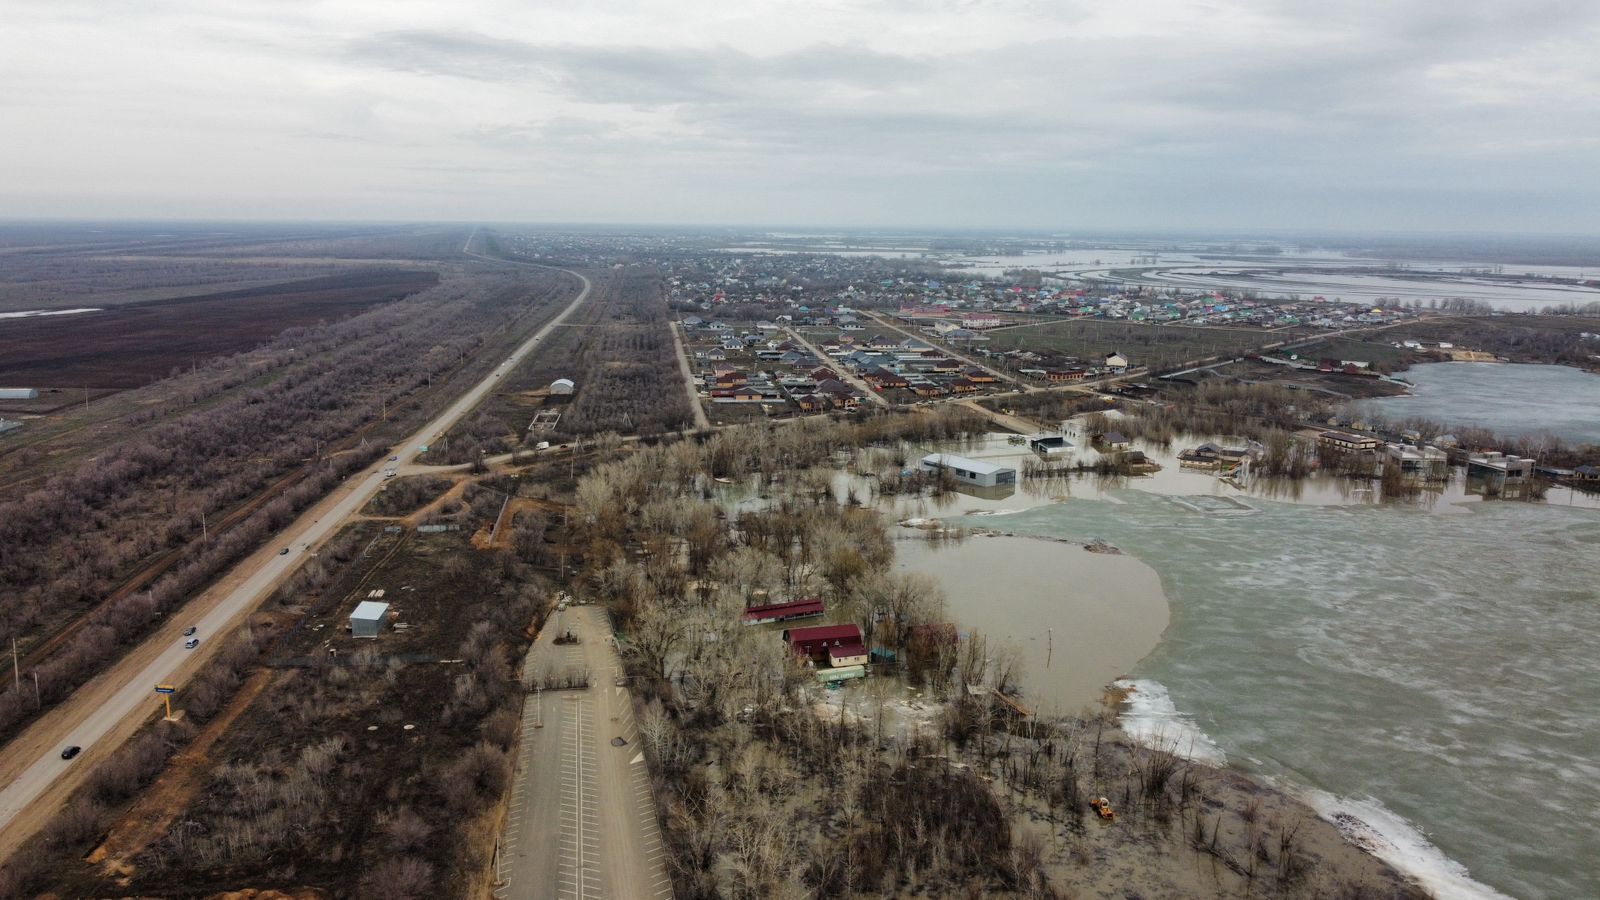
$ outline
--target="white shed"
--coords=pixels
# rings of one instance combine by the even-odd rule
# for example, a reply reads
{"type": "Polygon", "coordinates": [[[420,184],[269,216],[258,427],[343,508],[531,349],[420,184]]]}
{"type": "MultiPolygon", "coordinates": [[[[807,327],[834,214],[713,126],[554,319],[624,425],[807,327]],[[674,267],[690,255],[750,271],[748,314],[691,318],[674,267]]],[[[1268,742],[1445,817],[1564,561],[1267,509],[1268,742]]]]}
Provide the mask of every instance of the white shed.
{"type": "Polygon", "coordinates": [[[552,395],[569,395],[573,393],[575,389],[575,382],[570,379],[565,378],[561,378],[554,381],[550,386],[549,390],[552,395]]]}
{"type": "Polygon", "coordinates": [[[350,617],[351,637],[370,637],[375,638],[380,634],[389,609],[389,603],[368,600],[360,602],[350,617]]]}
{"type": "Polygon", "coordinates": [[[30,400],[37,399],[39,395],[38,389],[34,388],[0,388],[0,399],[17,400],[30,400]]]}

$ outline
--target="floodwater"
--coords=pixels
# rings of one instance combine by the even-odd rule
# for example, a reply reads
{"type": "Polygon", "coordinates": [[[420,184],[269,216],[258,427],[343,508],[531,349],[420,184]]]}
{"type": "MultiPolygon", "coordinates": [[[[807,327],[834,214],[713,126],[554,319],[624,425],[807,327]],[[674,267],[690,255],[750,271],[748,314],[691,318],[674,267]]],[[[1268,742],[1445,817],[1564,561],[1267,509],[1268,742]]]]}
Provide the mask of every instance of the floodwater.
{"type": "Polygon", "coordinates": [[[1107,684],[1125,675],[1156,646],[1168,623],[1169,610],[1159,576],[1147,565],[1130,556],[1091,552],[1081,546],[1020,537],[974,536],[952,544],[903,539],[896,546],[896,568],[936,576],[946,592],[951,620],[985,635],[993,652],[1018,652],[1030,700],[1041,714],[1075,713],[1101,696],[1107,684]]]}
{"type": "MultiPolygon", "coordinates": [[[[1306,506],[1246,496],[1164,496],[1137,490],[1113,490],[1103,500],[1078,498],[1024,509],[1002,518],[958,516],[947,523],[1081,542],[1103,537],[1158,573],[1171,604],[1171,619],[1159,647],[1131,670],[1140,729],[1280,783],[1376,845],[1378,853],[1443,896],[1600,897],[1600,828],[1600,665],[1600,512],[1516,501],[1478,503],[1459,515],[1435,515],[1411,505],[1306,506]]],[[[1094,598],[1119,574],[1087,577],[1058,569],[1052,555],[1091,557],[1087,564],[1126,565],[1126,557],[1088,555],[1070,545],[970,539],[951,548],[902,553],[913,567],[947,577],[957,612],[975,611],[967,626],[995,622],[1006,630],[1054,629],[1057,659],[1073,627],[1065,610],[1058,630],[1034,595],[1045,590],[1094,598]],[[1031,558],[1045,574],[1030,575],[1031,558]]],[[[1023,678],[1034,692],[1051,690],[1051,680],[1030,664],[1023,678]]],[[[1111,612],[1128,599],[1102,596],[1111,612]]],[[[1148,615],[1133,612],[1136,629],[1148,615]]]]}
{"type": "Polygon", "coordinates": [[[1479,425],[1511,437],[1550,432],[1570,444],[1600,444],[1600,376],[1564,366],[1453,362],[1421,364],[1413,367],[1400,376],[1414,385],[1412,395],[1365,401],[1358,408],[1394,421],[1417,416],[1450,425],[1479,425]]]}

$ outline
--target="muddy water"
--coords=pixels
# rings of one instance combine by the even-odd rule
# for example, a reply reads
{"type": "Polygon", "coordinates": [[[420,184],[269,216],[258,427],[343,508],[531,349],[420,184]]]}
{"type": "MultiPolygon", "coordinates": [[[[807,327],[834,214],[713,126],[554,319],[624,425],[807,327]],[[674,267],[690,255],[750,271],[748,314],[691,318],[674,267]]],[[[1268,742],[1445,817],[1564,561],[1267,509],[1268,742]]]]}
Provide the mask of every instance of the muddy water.
{"type": "Polygon", "coordinates": [[[1168,606],[1157,571],[1131,556],[1089,552],[1079,545],[1021,537],[979,536],[955,543],[933,543],[911,539],[898,542],[896,567],[937,577],[947,593],[951,620],[987,636],[996,651],[1007,644],[1019,652],[1029,702],[1045,713],[1072,713],[1098,700],[1108,682],[1125,675],[1157,645],[1169,619],[1168,606]]]}

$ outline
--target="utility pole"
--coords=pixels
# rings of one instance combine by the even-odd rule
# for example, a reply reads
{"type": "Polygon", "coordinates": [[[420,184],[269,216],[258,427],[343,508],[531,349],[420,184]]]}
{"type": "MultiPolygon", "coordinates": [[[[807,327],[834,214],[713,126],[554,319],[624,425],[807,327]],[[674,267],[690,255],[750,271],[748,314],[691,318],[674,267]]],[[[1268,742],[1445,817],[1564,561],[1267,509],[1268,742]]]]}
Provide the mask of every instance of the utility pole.
{"type": "Polygon", "coordinates": [[[32,672],[36,696],[36,708],[42,708],[42,701],[40,698],[40,689],[37,669],[32,672]]]}
{"type": "Polygon", "coordinates": [[[20,670],[18,661],[18,657],[16,640],[14,637],[12,641],[13,649],[13,656],[15,689],[19,694],[20,701],[20,670]]]}
{"type": "Polygon", "coordinates": [[[202,536],[203,542],[208,540],[208,530],[205,513],[202,509],[201,515],[202,521],[202,536]]]}

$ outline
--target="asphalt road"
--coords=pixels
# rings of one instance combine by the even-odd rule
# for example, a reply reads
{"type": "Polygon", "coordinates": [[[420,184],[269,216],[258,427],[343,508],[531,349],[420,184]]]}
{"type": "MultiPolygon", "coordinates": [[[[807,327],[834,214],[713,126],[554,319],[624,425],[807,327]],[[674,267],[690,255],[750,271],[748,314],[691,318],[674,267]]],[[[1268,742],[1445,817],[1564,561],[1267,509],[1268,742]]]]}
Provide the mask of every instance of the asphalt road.
{"type": "Polygon", "coordinates": [[[165,628],[10,743],[0,755],[0,780],[9,780],[0,792],[0,859],[4,859],[87,774],[88,769],[126,739],[158,707],[157,683],[180,684],[174,705],[182,708],[181,683],[198,669],[201,661],[290,573],[312,555],[314,549],[366,503],[384,482],[384,468],[411,463],[421,448],[436,439],[491,392],[502,375],[510,371],[589,297],[590,280],[574,272],[584,285],[578,296],[557,316],[516,349],[507,360],[394,450],[397,461],[383,460],[352,477],[330,497],[274,538],[271,545],[247,559],[219,581],[226,591],[220,598],[209,592],[172,616],[165,628]],[[186,651],[181,630],[195,624],[201,647],[186,651]],[[83,755],[71,761],[61,759],[61,750],[70,744],[83,747],[83,755]]]}
{"type": "Polygon", "coordinates": [[[613,683],[621,667],[604,613],[595,607],[573,607],[553,617],[530,651],[524,667],[524,683],[534,683],[545,671],[589,670],[592,684],[586,689],[530,693],[524,708],[523,735],[509,809],[497,861],[497,899],[532,898],[655,900],[672,897],[647,769],[638,741],[628,690],[613,683]],[[555,645],[554,636],[569,629],[580,638],[577,645],[555,645]]]}

